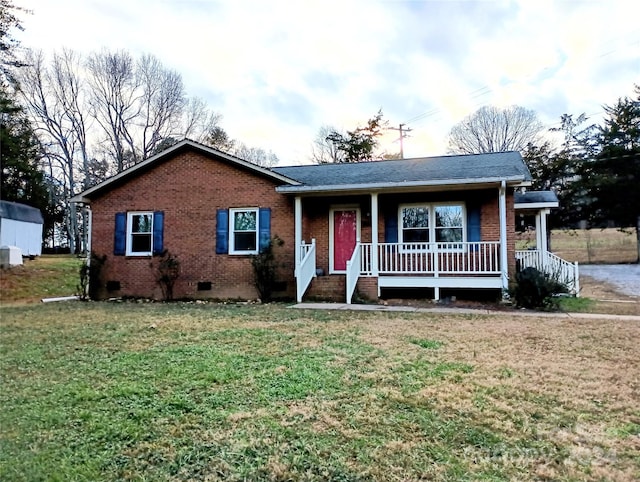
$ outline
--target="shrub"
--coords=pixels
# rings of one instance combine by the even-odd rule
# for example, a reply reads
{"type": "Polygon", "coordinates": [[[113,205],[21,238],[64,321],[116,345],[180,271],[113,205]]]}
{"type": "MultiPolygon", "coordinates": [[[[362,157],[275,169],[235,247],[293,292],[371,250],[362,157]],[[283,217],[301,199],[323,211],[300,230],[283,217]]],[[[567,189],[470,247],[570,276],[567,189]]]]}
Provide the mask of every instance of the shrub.
{"type": "Polygon", "coordinates": [[[516,285],[512,294],[517,306],[527,308],[549,310],[555,310],[559,307],[554,295],[569,292],[566,286],[547,274],[533,267],[528,267],[516,274],[516,285]]]}
{"type": "Polygon", "coordinates": [[[80,299],[87,302],[90,299],[96,299],[102,283],[101,274],[102,269],[106,261],[107,257],[106,255],[100,256],[93,252],[91,254],[91,261],[88,266],[86,262],[81,265],[79,272],[80,279],[77,288],[77,293],[80,299]]]}
{"type": "Polygon", "coordinates": [[[274,253],[274,245],[281,246],[285,242],[277,236],[271,238],[267,247],[263,249],[260,253],[251,257],[251,262],[255,277],[255,285],[260,295],[262,301],[267,302],[271,300],[272,294],[276,283],[277,265],[274,253]]]}
{"type": "Polygon", "coordinates": [[[175,255],[172,255],[167,249],[158,256],[159,261],[156,270],[156,280],[161,288],[164,300],[169,301],[173,300],[174,296],[173,290],[175,282],[179,276],[180,272],[180,262],[175,255]]]}

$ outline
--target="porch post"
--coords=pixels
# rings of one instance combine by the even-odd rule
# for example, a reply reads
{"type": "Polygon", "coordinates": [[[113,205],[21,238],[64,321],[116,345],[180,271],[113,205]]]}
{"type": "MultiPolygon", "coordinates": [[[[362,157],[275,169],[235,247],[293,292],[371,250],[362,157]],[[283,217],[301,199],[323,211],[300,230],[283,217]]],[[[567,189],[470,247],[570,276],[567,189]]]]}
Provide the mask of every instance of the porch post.
{"type": "Polygon", "coordinates": [[[500,233],[500,258],[502,282],[503,298],[508,297],[508,259],[507,250],[508,246],[507,241],[507,228],[506,221],[507,217],[506,210],[506,181],[502,180],[499,191],[499,211],[500,233]]]}
{"type": "Polygon", "coordinates": [[[296,195],[294,202],[294,238],[295,268],[294,273],[295,277],[298,277],[298,272],[301,260],[300,256],[301,252],[302,238],[302,210],[301,197],[296,195]]]}
{"type": "Polygon", "coordinates": [[[378,223],[379,212],[378,211],[378,193],[371,193],[371,254],[370,252],[371,260],[370,259],[372,275],[378,277],[378,244],[379,240],[378,223]]]}
{"type": "MultiPolygon", "coordinates": [[[[549,211],[548,209],[541,209],[538,214],[539,218],[539,231],[540,231],[538,243],[538,249],[545,253],[548,251],[547,236],[547,215],[549,211]]],[[[535,227],[538,228],[538,226],[535,227]]]]}

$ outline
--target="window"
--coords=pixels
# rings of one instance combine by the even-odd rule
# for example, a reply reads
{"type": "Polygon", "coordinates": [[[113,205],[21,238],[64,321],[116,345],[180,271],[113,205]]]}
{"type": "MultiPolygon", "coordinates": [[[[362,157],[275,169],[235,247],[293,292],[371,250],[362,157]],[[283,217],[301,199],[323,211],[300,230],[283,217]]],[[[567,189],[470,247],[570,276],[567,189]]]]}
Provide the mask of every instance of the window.
{"type": "Polygon", "coordinates": [[[409,243],[429,242],[430,238],[429,233],[429,206],[412,206],[402,208],[401,212],[402,218],[402,242],[409,243]]]}
{"type": "Polygon", "coordinates": [[[445,205],[435,207],[435,241],[448,243],[463,242],[463,217],[461,205],[445,205]]]}
{"type": "Polygon", "coordinates": [[[127,239],[126,254],[129,256],[136,256],[151,255],[153,250],[153,212],[131,212],[127,214],[127,239]]]}
{"type": "MultiPolygon", "coordinates": [[[[400,206],[399,214],[400,218],[400,227],[399,231],[401,243],[427,243],[431,242],[444,243],[459,243],[464,241],[464,208],[462,204],[425,204],[423,205],[410,205],[400,206]]],[[[445,247],[451,249],[462,249],[461,245],[451,244],[445,247]]]]}
{"type": "Polygon", "coordinates": [[[230,209],[230,217],[229,254],[258,254],[258,209],[254,208],[252,209],[230,209]]]}

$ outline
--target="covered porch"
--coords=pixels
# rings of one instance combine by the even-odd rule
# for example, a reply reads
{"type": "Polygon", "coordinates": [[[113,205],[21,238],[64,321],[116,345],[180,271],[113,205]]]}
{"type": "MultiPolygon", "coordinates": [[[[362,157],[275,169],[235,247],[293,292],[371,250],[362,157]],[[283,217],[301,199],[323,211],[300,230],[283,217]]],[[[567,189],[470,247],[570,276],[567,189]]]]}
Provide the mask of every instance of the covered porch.
{"type": "MultiPolygon", "coordinates": [[[[516,258],[521,266],[532,265],[537,258],[542,266],[552,266],[545,244],[539,243],[539,256],[515,253],[515,190],[531,185],[531,175],[518,151],[469,155],[446,156],[385,161],[282,167],[273,169],[278,173],[296,180],[298,184],[277,186],[276,191],[293,197],[294,223],[296,297],[299,302],[308,293],[310,297],[317,296],[319,285],[327,287],[326,291],[350,303],[356,289],[366,297],[377,298],[385,288],[431,288],[437,301],[443,289],[495,289],[507,298],[511,278],[516,274],[516,258]]],[[[546,203],[540,206],[525,200],[531,209],[550,208],[546,203]]],[[[541,230],[546,228],[542,214],[539,218],[541,230]]]]}
{"type": "MultiPolygon", "coordinates": [[[[328,276],[344,278],[343,297],[350,304],[359,282],[376,290],[370,294],[379,298],[385,288],[433,288],[434,299],[440,299],[441,289],[495,289],[507,293],[510,273],[509,253],[513,258],[513,249],[509,249],[508,225],[509,221],[507,206],[508,191],[507,182],[503,181],[489,187],[485,185],[480,190],[485,198],[489,197],[495,226],[493,231],[496,240],[483,240],[480,235],[480,207],[471,207],[471,200],[461,190],[452,196],[462,200],[454,205],[464,219],[464,224],[455,240],[441,241],[441,233],[431,236],[432,241],[416,242],[406,242],[398,232],[402,232],[403,204],[390,211],[387,205],[391,198],[383,192],[370,192],[366,195],[368,202],[352,203],[348,203],[358,214],[354,216],[356,234],[343,268],[330,264],[328,276]],[[364,204],[365,216],[369,221],[366,229],[361,229],[360,216],[364,204]],[[472,226],[476,217],[477,226],[472,226]]],[[[333,244],[339,235],[332,226],[334,210],[330,206],[330,201],[321,200],[316,197],[306,199],[307,203],[316,206],[323,202],[327,203],[328,219],[329,238],[322,244],[314,238],[308,240],[302,239],[306,219],[302,196],[296,196],[294,201],[296,253],[295,268],[297,301],[301,301],[314,280],[327,274],[324,269],[318,267],[318,259],[326,258],[327,250],[332,258],[337,249],[333,244]]],[[[436,212],[440,204],[428,203],[436,212]]],[[[419,194],[429,199],[428,192],[419,194]]],[[[446,202],[441,205],[451,207],[452,203],[446,202]]]]}
{"type": "MultiPolygon", "coordinates": [[[[533,192],[508,194],[507,182],[501,182],[491,188],[483,187],[496,202],[486,202],[485,210],[495,209],[493,219],[497,220],[497,240],[486,240],[490,235],[488,228],[484,228],[485,234],[474,236],[471,201],[477,198],[466,198],[464,193],[453,194],[464,200],[465,220],[464,234],[457,241],[434,242],[405,242],[384,231],[393,228],[402,230],[389,221],[389,210],[384,207],[390,198],[382,192],[371,192],[366,195],[369,202],[364,203],[360,194],[360,202],[347,203],[345,209],[357,209],[355,236],[343,269],[330,268],[328,276],[344,278],[344,286],[340,285],[347,303],[351,303],[358,284],[375,288],[374,296],[381,297],[382,290],[388,288],[433,288],[434,300],[440,300],[441,289],[496,289],[507,295],[510,280],[517,270],[533,267],[546,273],[565,284],[573,295],[579,294],[578,263],[569,263],[548,251],[546,219],[550,209],[557,206],[554,194],[533,192]],[[514,211],[536,215],[537,249],[515,250],[515,220],[514,211]],[[367,211],[365,217],[370,219],[370,229],[360,230],[360,212],[363,208],[367,211]]],[[[294,200],[296,248],[295,272],[297,301],[301,302],[313,280],[326,275],[324,268],[318,269],[317,258],[326,257],[326,250],[331,257],[336,248],[330,245],[339,233],[330,225],[328,242],[319,249],[315,238],[305,242],[302,235],[305,218],[302,197],[298,196],[294,200]]],[[[307,200],[316,207],[326,201],[331,225],[336,209],[330,208],[331,202],[315,197],[307,200]]],[[[428,197],[427,192],[420,195],[428,197]]]]}

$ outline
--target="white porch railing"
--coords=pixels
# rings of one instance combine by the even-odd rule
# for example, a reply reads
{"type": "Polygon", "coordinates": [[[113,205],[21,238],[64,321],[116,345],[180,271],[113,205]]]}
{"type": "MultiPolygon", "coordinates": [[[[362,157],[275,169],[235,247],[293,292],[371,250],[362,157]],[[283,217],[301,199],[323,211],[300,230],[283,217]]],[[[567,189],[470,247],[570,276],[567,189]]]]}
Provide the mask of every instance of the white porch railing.
{"type": "Polygon", "coordinates": [[[361,270],[361,244],[357,242],[351,257],[346,263],[346,300],[347,304],[351,304],[353,295],[361,270]]]}
{"type": "MultiPolygon", "coordinates": [[[[378,274],[430,274],[436,276],[440,274],[486,274],[497,275],[501,274],[500,259],[500,242],[422,243],[380,243],[378,250],[378,274]]],[[[361,275],[372,275],[371,260],[371,243],[362,244],[361,275]]]]}
{"type": "Polygon", "coordinates": [[[535,268],[545,273],[557,281],[566,285],[570,293],[579,296],[580,287],[579,282],[579,268],[577,262],[573,263],[567,261],[548,251],[534,250],[517,250],[515,258],[519,261],[520,269],[531,267],[535,268]]]}
{"type": "Polygon", "coordinates": [[[300,251],[300,263],[297,269],[296,279],[297,295],[297,302],[301,302],[304,294],[313,279],[316,275],[316,242],[314,238],[310,244],[303,244],[299,247],[300,251]]]}

